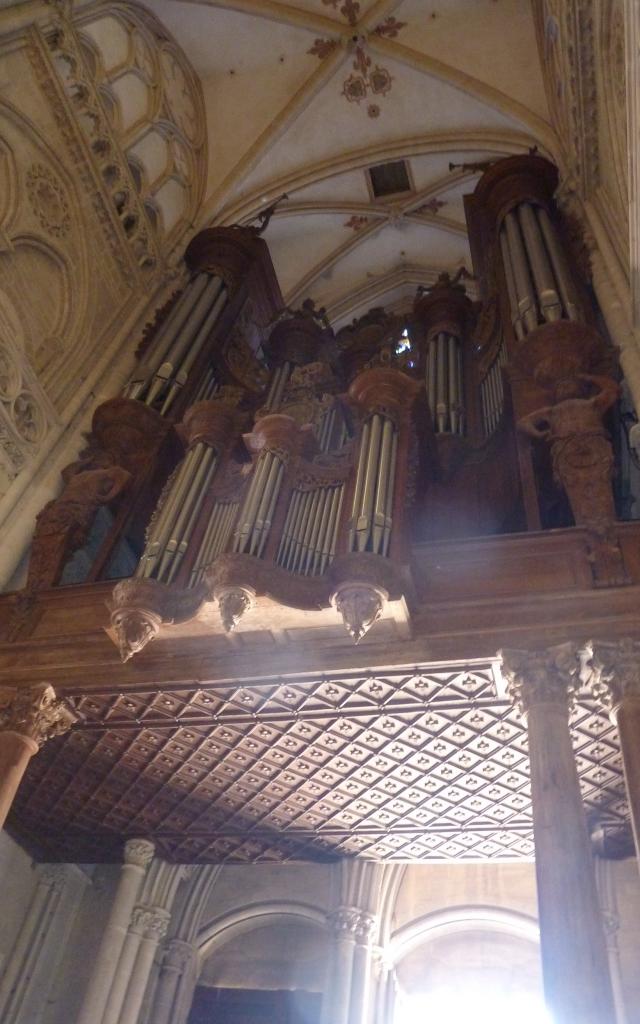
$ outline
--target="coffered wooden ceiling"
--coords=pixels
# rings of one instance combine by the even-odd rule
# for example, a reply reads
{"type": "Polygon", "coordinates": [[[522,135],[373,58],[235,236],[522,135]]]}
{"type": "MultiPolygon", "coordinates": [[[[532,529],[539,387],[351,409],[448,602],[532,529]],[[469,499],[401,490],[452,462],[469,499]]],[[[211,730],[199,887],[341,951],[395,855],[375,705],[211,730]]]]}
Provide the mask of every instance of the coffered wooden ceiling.
{"type": "Polygon", "coordinates": [[[260,0],[149,0],[148,5],[179,40],[200,76],[204,90],[209,137],[208,187],[200,224],[245,222],[283,193],[288,193],[265,234],[286,300],[293,305],[309,295],[326,308],[336,327],[374,305],[406,308],[418,285],[430,283],[439,272],[470,264],[462,197],[473,188],[478,174],[448,164],[475,163],[538,146],[543,153],[558,160],[558,148],[550,126],[529,0],[298,0],[294,3],[260,0]],[[366,170],[374,164],[406,160],[411,190],[385,199],[373,199],[366,170]]]}
{"type": "MultiPolygon", "coordinates": [[[[357,855],[382,860],[521,860],[533,857],[532,815],[526,726],[509,701],[500,697],[500,663],[488,661],[438,667],[422,666],[366,672],[254,679],[236,683],[170,685],[165,691],[139,684],[120,692],[112,686],[95,686],[86,694],[64,693],[80,720],[69,735],[48,742],[31,764],[16,801],[13,818],[23,838],[32,838],[47,859],[94,861],[119,859],[123,835],[152,837],[161,856],[176,862],[249,863],[295,859],[324,860],[357,855]]],[[[615,728],[584,691],[570,723],[586,813],[624,831],[628,817],[619,744],[615,728]]]]}

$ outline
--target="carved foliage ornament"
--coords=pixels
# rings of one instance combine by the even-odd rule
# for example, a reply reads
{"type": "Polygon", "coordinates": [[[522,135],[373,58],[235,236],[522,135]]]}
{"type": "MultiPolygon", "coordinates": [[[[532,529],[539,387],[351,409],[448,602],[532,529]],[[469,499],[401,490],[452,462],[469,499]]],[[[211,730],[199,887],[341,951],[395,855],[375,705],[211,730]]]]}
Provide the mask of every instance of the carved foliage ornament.
{"type": "Polygon", "coordinates": [[[532,707],[542,704],[562,704],[568,711],[573,704],[578,686],[578,668],[577,651],[574,644],[566,643],[546,649],[529,651],[505,649],[500,652],[502,659],[502,672],[507,684],[508,695],[520,713],[525,715],[532,707]]]}
{"type": "Polygon", "coordinates": [[[28,170],[26,178],[27,192],[32,209],[40,224],[46,232],[58,238],[66,236],[70,231],[71,219],[66,194],[61,183],[49,168],[40,164],[35,164],[28,170]]]}
{"type": "Polygon", "coordinates": [[[150,841],[145,839],[130,839],[126,841],[124,848],[124,863],[145,869],[152,860],[155,850],[154,844],[150,841]]]}
{"type": "Polygon", "coordinates": [[[67,732],[78,718],[63,699],[57,699],[53,686],[43,683],[26,688],[0,687],[0,730],[15,732],[27,737],[40,746],[47,740],[67,732]]]}
{"type": "Polygon", "coordinates": [[[607,710],[615,714],[624,698],[640,699],[640,640],[625,638],[616,642],[597,642],[592,645],[593,656],[591,663],[592,670],[591,685],[595,698],[601,702],[607,710]]]}

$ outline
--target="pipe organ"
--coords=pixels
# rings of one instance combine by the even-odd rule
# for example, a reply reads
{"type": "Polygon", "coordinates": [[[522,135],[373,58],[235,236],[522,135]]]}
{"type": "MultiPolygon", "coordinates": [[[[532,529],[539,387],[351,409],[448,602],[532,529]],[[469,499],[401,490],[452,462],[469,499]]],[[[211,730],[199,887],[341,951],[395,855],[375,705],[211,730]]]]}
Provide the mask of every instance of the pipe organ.
{"type": "Polygon", "coordinates": [[[402,319],[376,309],[336,333],[309,300],[298,311],[284,310],[266,246],[253,228],[215,228],[194,237],[185,256],[190,280],[149,326],[138,366],[123,396],[97,409],[88,451],[68,472],[70,482],[54,511],[43,510],[34,542],[32,587],[56,585],[66,557],[84,544],[95,554],[86,581],[118,576],[116,555],[125,543],[136,568],[114,587],[113,628],[125,658],[141,648],[168,621],[210,602],[217,604],[224,628],[233,628],[248,610],[266,600],[305,610],[335,608],[356,641],[382,613],[387,602],[403,599],[410,543],[568,525],[558,510],[589,531],[594,572],[599,582],[625,576],[618,553],[610,541],[612,457],[603,418],[615,398],[616,384],[608,378],[606,343],[596,332],[584,282],[579,281],[553,200],[557,171],[539,156],[511,157],[488,167],[466,206],[480,301],[471,301],[461,279],[444,274],[428,289],[419,289],[412,310],[402,319]],[[52,547],[50,521],[61,522],[59,504],[76,507],[81,484],[89,498],[82,528],[73,521],[52,547]],[[588,447],[600,468],[594,512],[580,495],[588,482],[581,455],[588,447]],[[111,519],[107,537],[92,540],[102,493],[111,519]]]}

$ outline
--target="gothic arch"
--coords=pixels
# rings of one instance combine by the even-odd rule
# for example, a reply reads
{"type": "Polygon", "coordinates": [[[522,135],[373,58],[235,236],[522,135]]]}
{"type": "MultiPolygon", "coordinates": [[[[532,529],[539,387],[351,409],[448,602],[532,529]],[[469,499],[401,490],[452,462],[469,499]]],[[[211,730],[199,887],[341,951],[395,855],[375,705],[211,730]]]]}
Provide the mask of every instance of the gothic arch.
{"type": "Polygon", "coordinates": [[[430,913],[404,926],[393,935],[386,949],[387,958],[395,965],[414,949],[444,935],[459,932],[485,931],[510,935],[530,942],[537,945],[539,941],[539,930],[537,921],[528,915],[508,909],[493,906],[479,905],[461,905],[430,913]]]}
{"type": "Polygon", "coordinates": [[[215,950],[230,940],[261,925],[285,921],[307,922],[326,931],[327,925],[327,917],[325,913],[312,905],[294,902],[276,901],[256,903],[237,908],[204,926],[198,934],[197,943],[201,961],[207,959],[215,950]]]}

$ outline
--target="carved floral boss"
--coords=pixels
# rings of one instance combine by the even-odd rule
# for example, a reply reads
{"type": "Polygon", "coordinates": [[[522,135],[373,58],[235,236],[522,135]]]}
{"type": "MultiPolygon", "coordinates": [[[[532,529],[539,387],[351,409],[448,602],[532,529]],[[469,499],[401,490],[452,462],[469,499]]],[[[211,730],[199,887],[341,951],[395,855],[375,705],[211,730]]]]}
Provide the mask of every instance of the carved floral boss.
{"type": "MultiPolygon", "coordinates": [[[[376,97],[383,97],[391,90],[393,79],[387,68],[373,63],[367,51],[367,34],[354,34],[348,44],[353,56],[352,72],[343,83],[342,95],[349,101],[359,104],[371,94],[376,97]]],[[[382,37],[395,38],[406,23],[400,22],[394,16],[390,16],[374,28],[372,34],[382,37]]],[[[339,44],[338,40],[317,38],[308,53],[324,60],[339,44]]],[[[356,3],[345,3],[341,10],[351,25],[356,25],[356,18],[360,6],[356,3]]],[[[370,117],[379,117],[380,107],[372,102],[367,108],[367,112],[370,117]]],[[[337,6],[337,0],[323,0],[332,6],[337,6]]]]}

